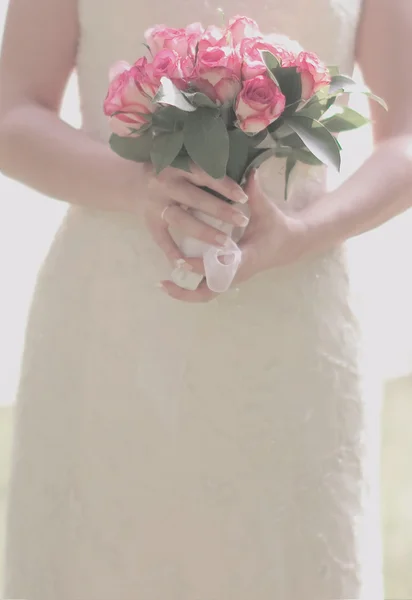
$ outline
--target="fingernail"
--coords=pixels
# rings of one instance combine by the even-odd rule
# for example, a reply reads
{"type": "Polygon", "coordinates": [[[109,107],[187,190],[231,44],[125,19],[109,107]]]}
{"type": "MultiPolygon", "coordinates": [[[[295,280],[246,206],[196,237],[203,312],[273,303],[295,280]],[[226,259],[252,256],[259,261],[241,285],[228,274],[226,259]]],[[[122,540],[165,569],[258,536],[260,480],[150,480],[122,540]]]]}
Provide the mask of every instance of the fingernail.
{"type": "Polygon", "coordinates": [[[240,213],[233,215],[233,222],[237,225],[241,227],[244,227],[248,225],[249,221],[248,217],[245,215],[241,213],[240,213]]]}
{"type": "Polygon", "coordinates": [[[165,289],[163,284],[161,282],[157,282],[155,285],[156,288],[164,290],[165,289]]]}
{"type": "Polygon", "coordinates": [[[177,259],[175,262],[176,268],[181,269],[187,271],[192,271],[193,269],[192,265],[191,265],[181,258],[182,259],[177,259]]]}
{"type": "Polygon", "coordinates": [[[234,196],[235,196],[235,201],[239,202],[239,203],[243,204],[247,203],[248,199],[248,197],[243,191],[239,189],[234,196]]]}
{"type": "Polygon", "coordinates": [[[218,234],[215,238],[216,241],[219,245],[224,246],[228,243],[229,239],[226,235],[218,234]]]}

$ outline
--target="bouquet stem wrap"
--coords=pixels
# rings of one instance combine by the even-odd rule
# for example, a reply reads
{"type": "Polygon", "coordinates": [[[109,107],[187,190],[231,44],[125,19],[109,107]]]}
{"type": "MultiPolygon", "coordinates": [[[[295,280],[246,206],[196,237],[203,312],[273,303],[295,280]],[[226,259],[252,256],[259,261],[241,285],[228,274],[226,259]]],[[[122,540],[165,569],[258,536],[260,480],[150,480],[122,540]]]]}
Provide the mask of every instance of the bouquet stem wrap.
{"type": "MultiPolygon", "coordinates": [[[[215,218],[200,211],[194,210],[190,210],[191,214],[199,220],[219,230],[228,235],[228,244],[223,248],[217,247],[206,243],[194,238],[188,237],[184,238],[178,242],[179,247],[184,255],[189,258],[198,258],[203,257],[207,285],[212,292],[221,293],[226,292],[230,287],[235,277],[241,262],[241,251],[232,237],[234,233],[234,227],[229,224],[215,218]]],[[[200,274],[188,271],[178,266],[172,273],[172,279],[174,283],[185,289],[194,290],[199,286],[204,277],[200,274]]]]}

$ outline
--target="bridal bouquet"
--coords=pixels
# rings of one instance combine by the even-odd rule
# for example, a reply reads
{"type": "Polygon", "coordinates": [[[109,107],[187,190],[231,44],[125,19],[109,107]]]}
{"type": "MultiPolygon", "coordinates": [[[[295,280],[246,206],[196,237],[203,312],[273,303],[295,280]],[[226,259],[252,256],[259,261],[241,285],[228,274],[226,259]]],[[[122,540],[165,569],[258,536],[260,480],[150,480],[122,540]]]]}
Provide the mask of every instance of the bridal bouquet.
{"type": "MultiPolygon", "coordinates": [[[[336,99],[343,94],[358,92],[366,94],[383,105],[383,101],[334,67],[326,66],[315,53],[303,50],[298,43],[280,35],[263,35],[253,20],[241,16],[233,18],[224,28],[213,26],[204,29],[198,22],[181,29],[173,29],[159,24],[145,33],[147,56],[140,57],[132,66],[124,62],[115,63],[110,72],[110,84],[103,111],[109,117],[112,134],[110,140],[111,148],[122,157],[139,162],[151,162],[157,173],[169,166],[189,171],[191,160],[215,179],[228,175],[242,185],[251,169],[256,168],[269,158],[275,156],[285,160],[285,199],[287,199],[290,173],[298,162],[314,165],[327,165],[339,170],[341,162],[341,147],[336,137],[339,132],[356,129],[369,121],[353,109],[335,104],[336,99]]],[[[211,265],[216,269],[227,269],[229,275],[214,287],[227,288],[233,279],[239,259],[236,243],[231,249],[233,262],[218,260],[217,251],[196,240],[183,240],[185,255],[209,257],[205,264],[208,283],[213,280],[211,265]]],[[[213,223],[208,216],[208,223],[220,229],[223,223],[213,223]]]]}

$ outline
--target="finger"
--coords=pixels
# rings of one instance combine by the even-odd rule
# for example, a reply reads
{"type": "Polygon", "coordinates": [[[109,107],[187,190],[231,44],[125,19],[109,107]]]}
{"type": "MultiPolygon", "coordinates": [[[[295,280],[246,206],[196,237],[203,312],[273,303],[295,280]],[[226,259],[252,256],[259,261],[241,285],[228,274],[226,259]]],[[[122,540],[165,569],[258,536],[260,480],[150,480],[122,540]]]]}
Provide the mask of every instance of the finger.
{"type": "Polygon", "coordinates": [[[255,244],[251,243],[244,243],[242,239],[242,242],[238,244],[241,251],[241,262],[235,276],[234,280],[234,284],[239,284],[249,279],[258,272],[259,260],[259,253],[257,248],[255,244]]]}
{"type": "Polygon", "coordinates": [[[204,275],[204,269],[203,260],[200,258],[188,258],[184,256],[170,234],[167,224],[163,221],[160,223],[149,223],[149,230],[155,243],[160,247],[173,267],[177,267],[188,271],[192,271],[204,275]]]}
{"type": "Polygon", "coordinates": [[[245,190],[249,198],[249,205],[251,217],[260,215],[264,215],[274,210],[274,206],[267,195],[262,190],[259,181],[258,171],[254,168],[248,177],[245,190]]]}
{"type": "Polygon", "coordinates": [[[183,258],[182,254],[180,250],[174,241],[169,232],[167,225],[164,221],[160,221],[160,223],[149,223],[149,230],[155,243],[157,244],[164,253],[170,262],[175,265],[179,260],[183,258]]]}
{"type": "Polygon", "coordinates": [[[173,187],[169,188],[168,192],[171,198],[178,203],[200,211],[222,221],[237,227],[246,227],[249,221],[248,217],[238,208],[202,189],[188,181],[181,181],[180,183],[176,183],[173,187]]]}
{"type": "Polygon", "coordinates": [[[162,290],[172,298],[180,301],[192,303],[202,303],[209,302],[214,299],[217,295],[208,288],[206,282],[202,282],[195,291],[186,290],[169,281],[163,281],[160,283],[162,290]]]}
{"type": "Polygon", "coordinates": [[[191,169],[191,173],[185,173],[188,180],[193,182],[196,186],[205,186],[234,202],[243,204],[247,202],[248,198],[243,188],[227,175],[220,179],[216,179],[210,176],[193,162],[191,169]]]}
{"type": "MultiPolygon", "coordinates": [[[[195,272],[200,274],[205,275],[205,269],[204,265],[203,258],[195,258],[183,257],[184,261],[188,267],[192,268],[188,270],[191,270],[195,272]]],[[[177,266],[179,266],[182,264],[181,261],[178,261],[177,266]]]]}
{"type": "Polygon", "coordinates": [[[164,216],[164,221],[169,225],[178,229],[189,236],[214,246],[223,247],[228,243],[229,237],[224,233],[200,221],[187,212],[183,210],[177,205],[171,205],[165,213],[164,216]]]}

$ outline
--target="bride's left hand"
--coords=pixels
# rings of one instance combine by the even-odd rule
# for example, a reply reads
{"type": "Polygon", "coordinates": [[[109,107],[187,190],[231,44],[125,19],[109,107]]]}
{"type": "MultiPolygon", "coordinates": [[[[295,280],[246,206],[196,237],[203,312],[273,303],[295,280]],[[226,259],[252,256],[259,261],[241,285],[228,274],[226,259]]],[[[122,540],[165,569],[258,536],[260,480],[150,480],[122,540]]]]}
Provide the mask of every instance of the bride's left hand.
{"type": "MultiPolygon", "coordinates": [[[[291,264],[298,260],[305,254],[308,235],[308,229],[304,220],[298,213],[292,216],[284,213],[270,200],[260,188],[257,171],[253,171],[250,176],[245,187],[245,192],[249,197],[250,222],[239,244],[242,254],[242,261],[234,281],[235,285],[241,283],[266,270],[291,264]]],[[[218,296],[208,288],[204,280],[195,291],[184,290],[170,281],[162,281],[161,286],[168,295],[175,299],[188,302],[207,302],[218,296]]],[[[186,259],[187,267],[191,268],[197,272],[202,272],[202,259],[186,259]]]]}

